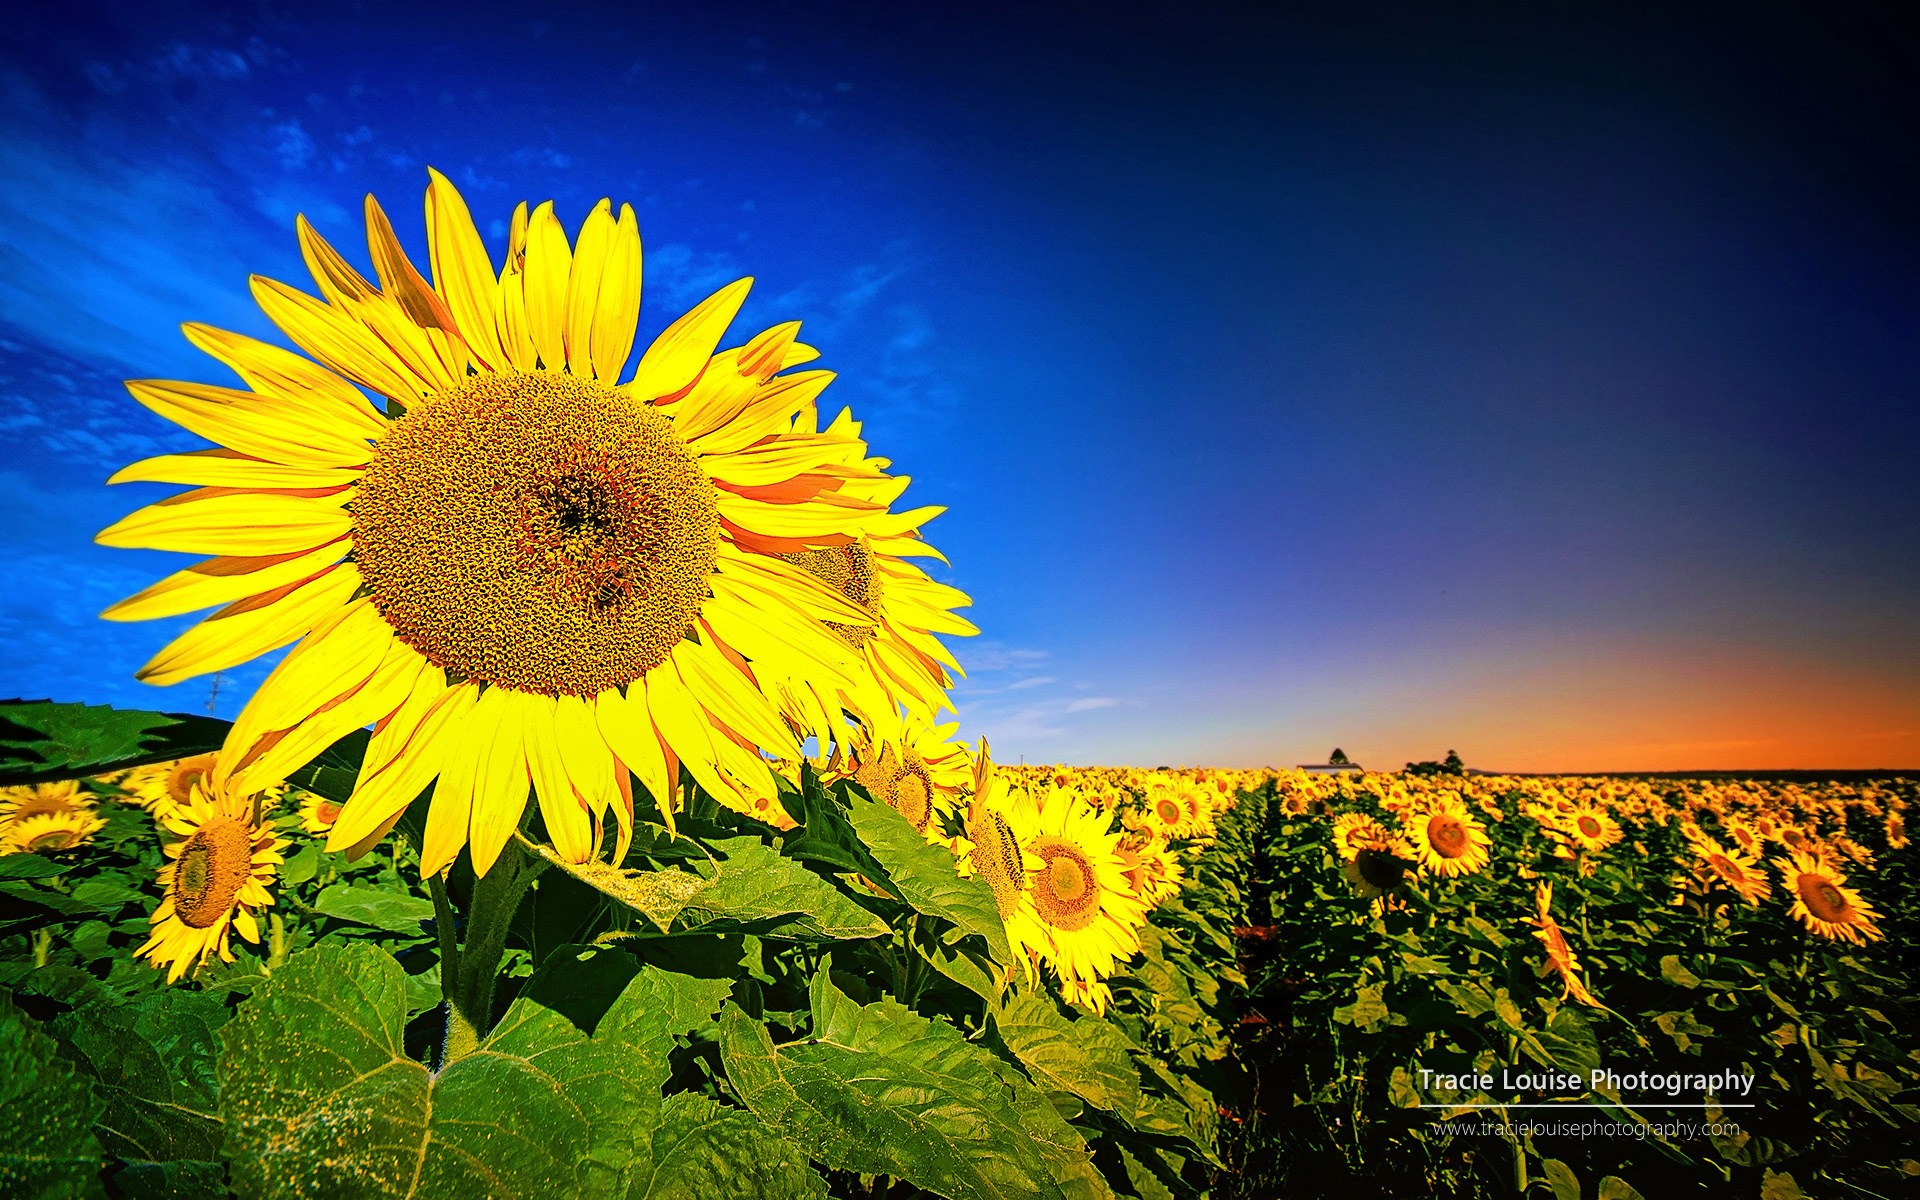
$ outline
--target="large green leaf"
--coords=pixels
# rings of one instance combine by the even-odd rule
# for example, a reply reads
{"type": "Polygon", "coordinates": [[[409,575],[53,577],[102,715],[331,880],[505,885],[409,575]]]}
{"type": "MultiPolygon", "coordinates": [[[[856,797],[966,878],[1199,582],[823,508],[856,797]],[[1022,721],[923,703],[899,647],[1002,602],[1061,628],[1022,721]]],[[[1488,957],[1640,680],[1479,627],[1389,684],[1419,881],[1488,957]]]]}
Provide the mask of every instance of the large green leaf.
{"type": "Polygon", "coordinates": [[[205,716],[114,709],[109,707],[45,701],[0,700],[0,787],[81,777],[215,751],[223,742],[230,723],[205,716]]]}
{"type": "Polygon", "coordinates": [[[883,920],[859,906],[833,884],[793,860],[784,858],[756,837],[738,837],[713,841],[709,847],[725,857],[723,862],[698,864],[707,886],[690,896],[675,923],[676,931],[724,932],[745,931],[784,939],[823,942],[887,936],[891,931],[883,920]]]}
{"type": "Polygon", "coordinates": [[[852,826],[886,872],[895,889],[918,912],[950,922],[963,932],[983,937],[995,962],[1012,962],[1003,922],[991,890],[982,880],[959,876],[952,853],[930,843],[891,806],[858,795],[851,797],[848,812],[852,826]]]}
{"type": "Polygon", "coordinates": [[[782,836],[782,853],[788,857],[820,862],[837,872],[862,874],[880,884],[886,874],[851,824],[848,809],[851,788],[844,784],[830,790],[822,786],[810,763],[801,763],[801,785],[797,790],[782,786],[781,799],[799,825],[782,836]]]}
{"type": "Polygon", "coordinates": [[[226,1006],[204,994],[165,989],[124,1004],[95,1004],[71,1011],[52,1023],[50,1031],[93,1078],[106,1107],[95,1126],[104,1151],[115,1158],[162,1163],[177,1160],[217,1161],[223,1133],[218,1108],[217,1031],[229,1016],[226,1006]]]}
{"type": "Polygon", "coordinates": [[[807,1155],[769,1128],[753,1113],[723,1106],[698,1093],[680,1093],[666,1100],[650,1137],[650,1153],[635,1163],[627,1200],[715,1200],[722,1197],[751,1197],[757,1200],[826,1200],[826,1183],[808,1164],[807,1155]]]}
{"type": "Polygon", "coordinates": [[[0,1195],[22,1199],[97,1196],[102,1153],[91,1126],[102,1108],[90,1081],[58,1055],[55,1042],[40,1031],[4,997],[0,996],[0,1076],[0,1195]]]}
{"type": "Polygon", "coordinates": [[[1000,1062],[947,1022],[924,1019],[889,998],[861,1007],[832,986],[823,968],[813,986],[814,1036],[805,1042],[775,1048],[766,1028],[732,1005],[721,1013],[721,1054],[734,1089],[758,1116],[825,1165],[862,1173],[892,1175],[953,1200],[1011,1197],[1065,1197],[1050,1129],[1035,1130],[1022,1116],[1016,1079],[999,1075],[1000,1062]]]}
{"type": "Polygon", "coordinates": [[[710,1025],[732,987],[732,980],[700,978],[642,964],[624,950],[601,946],[568,946],[554,951],[523,990],[520,1001],[555,1011],[598,1042],[616,1048],[626,1059],[629,1078],[637,1089],[656,1099],[670,1072],[669,1056],[676,1036],[710,1025]]]}
{"type": "Polygon", "coordinates": [[[479,1048],[434,1074],[404,1052],[405,975],[397,961],[375,947],[360,943],[316,948],[296,955],[257,989],[221,1033],[221,1106],[236,1190],[251,1197],[617,1195],[631,1148],[630,1112],[645,1103],[616,1050],[596,1044],[560,1013],[518,1000],[479,1048]]]}
{"type": "Polygon", "coordinates": [[[644,871],[620,868],[597,860],[581,864],[569,863],[545,844],[533,847],[547,863],[647,919],[661,934],[669,931],[692,897],[711,886],[710,879],[675,869],[644,871]]]}
{"type": "Polygon", "coordinates": [[[426,937],[421,922],[435,918],[433,901],[384,888],[342,883],[333,884],[324,889],[312,905],[315,911],[330,917],[395,933],[426,937]]]}
{"type": "Polygon", "coordinates": [[[1101,1017],[1085,1016],[1070,1021],[1046,995],[1028,993],[1007,1004],[995,1018],[1002,1040],[1039,1083],[1050,1089],[1072,1093],[1098,1109],[1130,1115],[1139,1110],[1141,1099],[1139,1076],[1128,1050],[1128,1038],[1101,1017]]]}

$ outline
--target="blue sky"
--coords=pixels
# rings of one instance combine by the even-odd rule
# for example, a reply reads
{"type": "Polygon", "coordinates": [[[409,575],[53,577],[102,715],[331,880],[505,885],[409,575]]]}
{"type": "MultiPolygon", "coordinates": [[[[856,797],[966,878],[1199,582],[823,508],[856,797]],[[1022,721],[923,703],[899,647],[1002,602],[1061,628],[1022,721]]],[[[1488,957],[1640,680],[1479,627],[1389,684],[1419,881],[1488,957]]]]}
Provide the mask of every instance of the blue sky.
{"type": "MultiPolygon", "coordinates": [[[[0,692],[197,711],[208,702],[202,683],[155,692],[130,676],[170,631],[98,622],[97,611],[167,569],[169,556],[94,548],[91,533],[164,489],[101,486],[118,465],[193,440],[145,413],[118,386],[127,377],[218,378],[176,332],[189,319],[270,335],[245,290],[250,271],[300,283],[295,212],[363,262],[360,197],[375,192],[416,249],[427,164],[455,178],[497,251],[514,202],[551,198],[571,225],[603,194],[636,206],[646,246],[643,336],[734,276],[757,276],[741,331],[799,318],[876,446],[915,480],[909,499],[952,506],[931,528],[985,633],[962,647],[964,732],[1033,761],[1262,764],[1319,759],[1333,744],[1382,767],[1456,747],[1474,764],[1525,769],[1920,764],[1920,488],[1915,488],[1920,305],[1915,285],[1912,48],[1861,17],[1800,31],[1781,18],[1607,19],[1575,7],[1441,18],[1387,6],[1337,18],[1307,8],[1259,22],[1212,5],[592,8],[338,7],[298,19],[264,6],[75,5],[7,31],[0,47],[0,496],[12,586],[0,600],[0,692]]],[[[228,713],[259,671],[230,679],[217,707],[228,713]]]]}

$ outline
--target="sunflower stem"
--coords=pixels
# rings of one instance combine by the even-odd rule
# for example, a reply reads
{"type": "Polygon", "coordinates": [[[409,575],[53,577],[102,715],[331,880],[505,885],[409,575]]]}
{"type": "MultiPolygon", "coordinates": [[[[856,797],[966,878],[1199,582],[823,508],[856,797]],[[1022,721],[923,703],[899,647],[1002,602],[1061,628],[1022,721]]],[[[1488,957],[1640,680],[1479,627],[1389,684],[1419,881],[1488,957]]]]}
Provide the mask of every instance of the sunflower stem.
{"type": "MultiPolygon", "coordinates": [[[[472,1051],[490,1027],[497,975],[511,923],[529,886],[545,867],[545,861],[526,855],[515,841],[509,841],[490,870],[476,881],[466,918],[465,935],[453,970],[454,990],[448,995],[449,1023],[443,1066],[472,1051]]],[[[443,970],[443,994],[448,974],[443,970]]]]}

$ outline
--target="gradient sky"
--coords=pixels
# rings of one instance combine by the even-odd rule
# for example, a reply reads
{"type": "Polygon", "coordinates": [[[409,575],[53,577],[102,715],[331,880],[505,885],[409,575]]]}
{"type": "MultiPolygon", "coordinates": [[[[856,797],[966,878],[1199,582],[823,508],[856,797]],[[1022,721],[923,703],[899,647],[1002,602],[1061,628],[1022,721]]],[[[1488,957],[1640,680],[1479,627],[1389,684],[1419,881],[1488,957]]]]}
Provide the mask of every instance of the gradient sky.
{"type": "MultiPolygon", "coordinates": [[[[570,227],[603,195],[635,204],[646,245],[643,337],[734,276],[758,277],[738,331],[800,318],[877,449],[915,480],[908,499],[952,506],[930,529],[985,634],[961,646],[963,735],[989,734],[1003,759],[1252,765],[1321,760],[1334,744],[1377,768],[1458,749],[1471,765],[1515,770],[1920,766],[1920,105],[1915,37],[1863,5],[1623,17],[1613,5],[1303,7],[1259,19],[1213,4],[512,6],[325,5],[302,17],[274,5],[78,4],[0,29],[0,639],[0,693],[198,711],[209,701],[204,681],[156,691],[130,677],[178,623],[108,624],[95,614],[175,565],[168,555],[93,547],[92,532],[169,489],[102,484],[132,458],[196,444],[132,402],[122,378],[221,378],[177,333],[187,319],[273,336],[245,291],[250,271],[306,286],[290,225],[297,211],[362,263],[361,195],[376,192],[415,251],[428,163],[458,182],[497,255],[514,202],[551,198],[570,227]]],[[[215,706],[228,715],[264,668],[230,676],[215,706]]]]}

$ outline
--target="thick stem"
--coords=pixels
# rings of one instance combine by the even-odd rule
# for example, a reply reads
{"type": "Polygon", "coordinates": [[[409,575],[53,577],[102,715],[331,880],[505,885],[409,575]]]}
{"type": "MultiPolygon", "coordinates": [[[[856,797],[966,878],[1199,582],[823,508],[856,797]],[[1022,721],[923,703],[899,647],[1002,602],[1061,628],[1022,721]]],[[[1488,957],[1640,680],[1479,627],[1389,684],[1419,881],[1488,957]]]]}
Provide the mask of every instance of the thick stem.
{"type": "MultiPolygon", "coordinates": [[[[525,854],[515,841],[509,841],[489,872],[477,880],[467,914],[465,937],[449,972],[443,959],[442,984],[449,1006],[448,1037],[442,1065],[470,1052],[489,1028],[497,973],[511,923],[530,884],[545,867],[544,861],[525,854]]],[[[435,892],[436,924],[440,924],[444,882],[435,892]]],[[[442,952],[446,955],[451,932],[442,935],[442,952]]],[[[451,927],[450,911],[445,924],[451,927]]]]}

